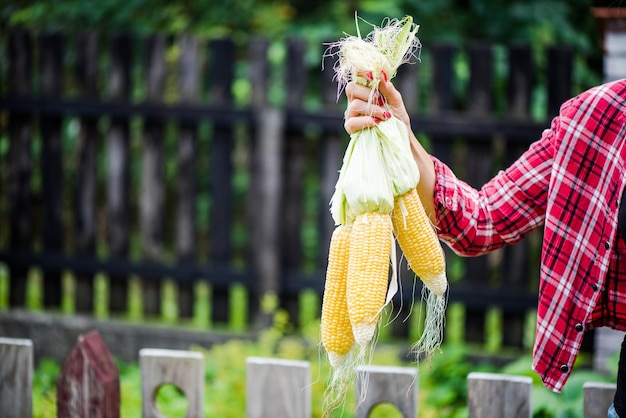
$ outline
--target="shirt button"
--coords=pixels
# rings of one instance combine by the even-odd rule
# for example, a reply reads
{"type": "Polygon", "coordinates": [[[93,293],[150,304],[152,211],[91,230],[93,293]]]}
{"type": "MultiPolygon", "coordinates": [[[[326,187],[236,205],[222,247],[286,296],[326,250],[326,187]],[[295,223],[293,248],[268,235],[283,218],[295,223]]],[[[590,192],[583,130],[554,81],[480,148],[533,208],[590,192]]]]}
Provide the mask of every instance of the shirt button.
{"type": "Polygon", "coordinates": [[[564,373],[567,373],[569,370],[569,366],[564,364],[560,366],[560,371],[564,373]]]}
{"type": "Polygon", "coordinates": [[[606,249],[608,250],[610,248],[610,244],[608,241],[604,243],[605,250],[606,249]]]}
{"type": "Polygon", "coordinates": [[[579,323],[575,325],[575,327],[576,331],[581,332],[584,330],[584,327],[582,323],[579,323]]]}
{"type": "Polygon", "coordinates": [[[598,291],[599,289],[599,285],[597,283],[593,283],[595,284],[592,284],[592,288],[594,291],[598,291]]]}

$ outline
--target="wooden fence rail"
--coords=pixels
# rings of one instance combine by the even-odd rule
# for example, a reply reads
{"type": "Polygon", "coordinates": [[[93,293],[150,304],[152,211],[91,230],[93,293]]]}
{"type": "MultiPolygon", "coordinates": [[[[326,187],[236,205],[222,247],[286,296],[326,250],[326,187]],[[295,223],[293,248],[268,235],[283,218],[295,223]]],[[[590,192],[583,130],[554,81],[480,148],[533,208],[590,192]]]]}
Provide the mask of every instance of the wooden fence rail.
{"type": "MultiPolygon", "coordinates": [[[[98,333],[94,331],[81,337],[64,364],[57,381],[57,417],[87,416],[97,418],[120,418],[119,376],[109,350],[98,333]]],[[[266,358],[251,357],[246,359],[246,417],[251,418],[311,418],[311,375],[309,362],[266,358]]],[[[180,388],[188,402],[186,418],[202,418],[204,393],[204,360],[201,353],[180,350],[142,349],[140,353],[142,408],[142,418],[155,418],[161,416],[156,403],[157,392],[163,384],[172,384],[180,388]]],[[[468,394],[469,418],[528,418],[532,417],[531,396],[531,379],[527,377],[471,372],[468,376],[468,394]]],[[[418,417],[418,392],[417,369],[380,366],[362,366],[357,370],[356,399],[361,400],[356,407],[356,418],[367,418],[375,406],[384,403],[393,404],[404,417],[418,417]]],[[[32,342],[23,340],[0,338],[0,408],[5,418],[32,418],[32,342]]],[[[589,382],[584,384],[584,407],[583,418],[605,418],[615,391],[615,384],[589,382]]]]}
{"type": "MultiPolygon", "coordinates": [[[[40,273],[43,285],[41,309],[51,312],[68,305],[71,313],[135,316],[185,321],[195,317],[204,326],[226,322],[244,308],[247,323],[267,324],[265,303],[275,296],[297,326],[300,321],[302,291],[321,296],[329,239],[334,226],[328,210],[347,137],[343,128],[343,102],[338,100],[331,56],[322,60],[324,45],[313,53],[321,58],[311,65],[311,50],[301,38],[283,42],[284,61],[278,65],[270,59],[270,41],[258,38],[239,46],[229,39],[204,39],[183,35],[171,37],[89,33],[73,36],[57,33],[36,34],[12,29],[1,39],[5,65],[0,67],[0,151],[0,207],[0,260],[7,268],[10,310],[28,306],[27,287],[34,270],[40,273]],[[165,286],[174,283],[175,313],[164,312],[165,286]],[[208,308],[200,309],[195,286],[208,285],[208,308]],[[246,301],[235,309],[232,295],[237,285],[246,289],[246,301]],[[98,283],[105,287],[105,303],[98,305],[98,283]],[[71,292],[64,291],[65,276],[70,276],[71,292]],[[133,290],[138,297],[138,306],[131,306],[133,290]]],[[[526,45],[499,46],[470,41],[462,48],[440,43],[423,46],[421,63],[402,66],[396,78],[416,130],[435,155],[453,167],[467,182],[477,187],[516,157],[546,128],[562,102],[580,90],[571,82],[575,51],[567,45],[554,45],[538,53],[526,45]],[[453,69],[464,61],[468,75],[459,79],[453,69]]],[[[535,312],[538,274],[538,231],[519,244],[485,257],[461,258],[448,253],[451,305],[459,308],[464,341],[486,345],[488,317],[500,322],[502,338],[490,346],[524,347],[532,337],[525,334],[526,318],[535,312]]],[[[396,298],[404,316],[412,310],[414,276],[402,268],[403,293],[396,298]]],[[[419,323],[395,321],[392,332],[401,338],[415,338],[419,323]]]]}

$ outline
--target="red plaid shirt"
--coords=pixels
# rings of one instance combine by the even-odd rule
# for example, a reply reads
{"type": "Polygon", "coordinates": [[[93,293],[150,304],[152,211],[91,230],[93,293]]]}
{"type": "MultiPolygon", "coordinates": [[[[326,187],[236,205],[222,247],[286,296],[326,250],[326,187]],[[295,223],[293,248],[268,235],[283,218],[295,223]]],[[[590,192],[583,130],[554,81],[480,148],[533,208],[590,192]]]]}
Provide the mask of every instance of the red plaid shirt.
{"type": "Polygon", "coordinates": [[[456,178],[450,169],[434,157],[436,174],[435,200],[440,238],[459,254],[469,256],[479,255],[519,241],[530,231],[544,225],[537,320],[533,368],[541,377],[545,386],[556,392],[561,391],[570,374],[586,330],[600,325],[626,331],[626,246],[618,235],[618,212],[621,195],[626,183],[626,79],[602,85],[585,92],[563,104],[559,114],[536,142],[511,166],[498,174],[478,191],[456,178]]]}

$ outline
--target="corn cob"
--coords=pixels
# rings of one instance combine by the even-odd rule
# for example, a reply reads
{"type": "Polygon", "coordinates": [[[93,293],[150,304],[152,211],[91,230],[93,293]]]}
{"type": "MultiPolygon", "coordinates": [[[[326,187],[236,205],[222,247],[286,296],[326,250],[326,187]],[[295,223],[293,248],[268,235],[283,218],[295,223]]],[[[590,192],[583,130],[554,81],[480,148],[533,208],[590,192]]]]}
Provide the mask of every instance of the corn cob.
{"type": "Polygon", "coordinates": [[[354,343],[352,328],[347,314],[346,289],[350,236],[351,230],[350,226],[339,225],[334,231],[331,238],[326,275],[321,318],[321,341],[328,355],[329,361],[333,368],[338,367],[343,361],[345,356],[350,350],[354,343]]]}
{"type": "Polygon", "coordinates": [[[392,212],[393,230],[402,251],[410,267],[428,288],[438,296],[442,297],[447,289],[447,285],[445,259],[442,248],[417,193],[416,189],[414,189],[395,199],[395,204],[392,212]]]}
{"type": "Polygon", "coordinates": [[[419,356],[424,355],[428,357],[440,347],[443,339],[443,329],[445,321],[446,300],[445,295],[448,285],[446,275],[445,259],[441,245],[420,200],[416,189],[413,189],[396,199],[392,213],[392,219],[395,236],[410,267],[422,281],[426,287],[430,291],[427,296],[423,296],[426,300],[426,316],[422,335],[418,341],[413,344],[412,351],[419,356]]]}
{"type": "Polygon", "coordinates": [[[347,302],[348,312],[354,335],[355,340],[359,346],[364,347],[371,341],[376,330],[376,325],[385,302],[389,277],[389,269],[392,240],[392,226],[390,215],[379,212],[367,212],[357,216],[352,227],[348,265],[347,292],[347,302]]]}

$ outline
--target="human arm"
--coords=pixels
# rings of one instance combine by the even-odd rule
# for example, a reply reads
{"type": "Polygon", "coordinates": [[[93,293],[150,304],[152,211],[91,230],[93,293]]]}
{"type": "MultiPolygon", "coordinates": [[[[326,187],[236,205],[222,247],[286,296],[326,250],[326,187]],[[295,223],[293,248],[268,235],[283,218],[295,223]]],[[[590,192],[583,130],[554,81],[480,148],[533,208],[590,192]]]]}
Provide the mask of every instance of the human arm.
{"type": "Polygon", "coordinates": [[[389,108],[395,117],[403,121],[409,129],[412,152],[421,174],[418,190],[423,205],[437,229],[439,237],[457,253],[465,255],[478,255],[521,240],[526,233],[542,224],[545,215],[546,199],[552,165],[554,132],[556,125],[545,131],[541,139],[532,145],[529,150],[507,169],[499,173],[478,191],[456,177],[451,169],[436,158],[428,154],[411,131],[410,118],[402,101],[401,94],[382,76],[378,91],[385,97],[374,106],[366,104],[370,94],[369,88],[350,82],[346,87],[348,104],[345,115],[345,130],[351,134],[366,127],[370,127],[393,115],[386,113],[389,108]]]}

